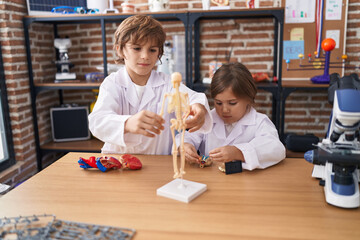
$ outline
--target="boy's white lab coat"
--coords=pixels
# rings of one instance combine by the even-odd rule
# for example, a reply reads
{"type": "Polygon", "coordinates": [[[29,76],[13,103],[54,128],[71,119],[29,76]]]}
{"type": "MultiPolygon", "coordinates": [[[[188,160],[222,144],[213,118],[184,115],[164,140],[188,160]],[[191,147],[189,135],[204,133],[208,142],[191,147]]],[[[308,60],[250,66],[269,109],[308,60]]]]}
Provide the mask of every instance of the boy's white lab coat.
{"type": "MultiPolygon", "coordinates": [[[[264,114],[258,113],[255,109],[251,108],[251,110],[241,119],[237,122],[230,134],[226,138],[224,121],[219,117],[214,108],[211,112],[213,119],[213,130],[209,134],[193,133],[186,132],[184,141],[192,144],[200,151],[201,155],[209,156],[209,153],[212,149],[228,145],[237,147],[243,153],[245,161],[246,162],[241,164],[244,169],[252,170],[256,168],[266,168],[279,162],[285,158],[285,149],[278,136],[278,133],[275,127],[268,117],[264,114]]],[[[179,140],[177,135],[177,137],[177,143],[179,140]]]]}
{"type": "MultiPolygon", "coordinates": [[[[173,91],[170,76],[156,71],[152,71],[147,83],[141,100],[138,98],[135,86],[128,75],[125,66],[115,73],[110,74],[103,82],[100,87],[99,95],[93,110],[89,116],[89,128],[93,135],[105,143],[102,149],[102,153],[116,153],[153,154],[166,155],[171,154],[172,140],[170,128],[170,118],[175,118],[175,114],[167,114],[167,106],[168,100],[166,101],[164,118],[165,122],[164,126],[165,128],[160,134],[153,138],[147,137],[142,135],[129,133],[124,134],[124,129],[125,121],[133,115],[143,110],[147,110],[160,114],[162,102],[165,93],[169,93],[173,91]]],[[[188,93],[190,104],[199,103],[205,106],[208,112],[205,119],[205,123],[199,131],[205,133],[210,132],[212,125],[212,121],[207,99],[205,94],[194,92],[181,83],[179,91],[188,93]]]]}

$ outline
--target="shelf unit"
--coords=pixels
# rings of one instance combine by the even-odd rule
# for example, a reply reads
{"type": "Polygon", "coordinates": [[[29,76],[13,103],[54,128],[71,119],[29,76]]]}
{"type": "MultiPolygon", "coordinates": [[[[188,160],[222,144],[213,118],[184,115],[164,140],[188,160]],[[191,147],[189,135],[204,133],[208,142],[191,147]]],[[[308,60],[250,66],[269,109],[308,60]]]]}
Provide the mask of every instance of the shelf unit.
{"type": "MultiPolygon", "coordinates": [[[[54,35],[57,36],[57,26],[64,24],[75,24],[96,23],[101,25],[101,30],[103,57],[104,75],[108,76],[107,68],[106,27],[106,23],[111,23],[120,22],[132,15],[130,14],[96,14],[92,15],[70,14],[68,15],[29,16],[23,17],[25,43],[27,56],[32,109],[35,141],[36,146],[37,162],[38,171],[42,171],[42,157],[43,155],[52,151],[61,152],[77,151],[90,152],[100,152],[102,145],[101,141],[95,139],[91,139],[87,141],[68,142],[58,143],[52,142],[40,145],[38,130],[36,106],[36,97],[41,91],[50,90],[59,90],[60,102],[62,102],[62,90],[71,89],[99,89],[100,83],[73,82],[71,83],[34,83],[31,53],[30,46],[29,26],[33,23],[37,23],[52,24],[54,27],[54,35]]],[[[149,15],[150,15],[160,21],[182,21],[185,27],[187,24],[187,12],[181,11],[171,11],[173,12],[149,13],[143,13],[149,15]]]]}
{"type": "Polygon", "coordinates": [[[272,95],[272,119],[277,129],[279,129],[280,123],[281,86],[281,77],[283,46],[284,12],[284,8],[260,8],[258,9],[246,9],[230,10],[222,11],[224,10],[204,11],[189,11],[187,33],[189,45],[193,43],[194,48],[188,48],[188,59],[194,59],[194,68],[193,65],[193,61],[187,61],[187,68],[189,71],[187,77],[189,80],[189,86],[196,90],[202,90],[204,87],[200,79],[200,20],[205,19],[209,20],[226,19],[240,19],[263,18],[270,18],[274,19],[274,47],[273,70],[273,76],[276,76],[278,80],[277,83],[261,83],[257,84],[257,88],[270,92],[272,95]]]}
{"type": "Polygon", "coordinates": [[[323,90],[327,90],[329,86],[329,84],[315,84],[313,83],[309,80],[284,80],[282,83],[282,87],[281,106],[281,119],[282,119],[280,127],[280,136],[282,141],[285,142],[285,134],[284,130],[285,126],[285,107],[286,101],[289,95],[294,92],[298,90],[316,91],[323,90]]]}
{"type": "MultiPolygon", "coordinates": [[[[274,51],[278,54],[274,54],[274,76],[278,77],[278,83],[264,83],[258,84],[258,88],[271,92],[273,97],[273,120],[278,127],[281,90],[281,70],[281,66],[282,50],[282,45],[284,10],[283,8],[261,8],[259,9],[230,10],[212,11],[190,11],[152,12],[142,12],[141,14],[150,15],[160,21],[181,21],[184,25],[185,29],[186,67],[186,84],[191,88],[197,90],[204,90],[206,86],[198,84],[194,84],[199,77],[199,39],[200,35],[199,28],[199,20],[205,18],[210,19],[245,18],[275,18],[275,32],[274,47],[274,51]],[[193,67],[192,63],[193,55],[195,56],[195,73],[193,73],[193,67]],[[194,48],[192,47],[194,42],[194,48]]],[[[67,152],[72,151],[99,152],[102,144],[98,139],[92,139],[88,141],[83,141],[67,143],[55,143],[51,142],[40,146],[37,118],[36,105],[36,97],[41,91],[50,90],[59,90],[60,102],[62,102],[62,90],[69,89],[97,89],[100,84],[96,83],[76,82],[70,83],[34,83],[33,71],[31,58],[29,27],[32,23],[37,23],[52,24],[54,27],[54,35],[57,36],[57,26],[64,24],[100,23],[101,27],[102,46],[103,54],[104,76],[108,75],[107,68],[106,27],[106,23],[111,23],[120,22],[133,15],[131,14],[98,14],[90,15],[73,14],[69,15],[28,16],[23,17],[24,33],[29,77],[29,81],[33,119],[38,171],[42,171],[42,156],[50,151],[67,152]]]]}

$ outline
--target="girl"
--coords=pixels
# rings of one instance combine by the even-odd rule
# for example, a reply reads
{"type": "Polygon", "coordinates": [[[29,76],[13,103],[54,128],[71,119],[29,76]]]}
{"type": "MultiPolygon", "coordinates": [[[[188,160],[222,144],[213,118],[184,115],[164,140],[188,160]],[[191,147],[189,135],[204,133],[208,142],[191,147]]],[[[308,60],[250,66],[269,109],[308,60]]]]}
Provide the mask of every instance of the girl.
{"type": "MultiPolygon", "coordinates": [[[[110,154],[132,153],[137,154],[161,154],[166,155],[171,154],[172,140],[169,123],[171,117],[168,113],[163,119],[159,114],[164,94],[172,91],[170,76],[152,70],[156,63],[161,57],[163,53],[163,47],[166,36],[161,24],[150,16],[140,15],[135,15],[123,21],[119,26],[114,35],[115,40],[114,49],[118,57],[117,63],[124,62],[125,66],[116,72],[109,75],[100,86],[99,95],[93,110],[89,117],[89,127],[94,136],[105,142],[101,153],[110,154]]],[[[180,91],[188,93],[192,118],[187,119],[185,123],[191,132],[199,130],[204,133],[209,132],[212,126],[212,121],[208,104],[205,94],[195,92],[181,84],[180,91]]]]}
{"type": "Polygon", "coordinates": [[[186,133],[184,146],[186,154],[185,154],[187,162],[198,162],[199,157],[196,150],[200,150],[201,155],[210,156],[213,161],[223,163],[235,160],[240,160],[244,169],[252,170],[258,168],[263,169],[279,162],[285,158],[285,149],[283,145],[279,140],[278,133],[274,125],[266,115],[259,113],[253,108],[254,101],[257,91],[254,81],[250,73],[246,67],[240,63],[232,63],[224,65],[217,70],[213,77],[211,85],[211,95],[214,100],[215,108],[211,112],[213,119],[213,128],[211,132],[207,134],[197,133],[186,133]]]}

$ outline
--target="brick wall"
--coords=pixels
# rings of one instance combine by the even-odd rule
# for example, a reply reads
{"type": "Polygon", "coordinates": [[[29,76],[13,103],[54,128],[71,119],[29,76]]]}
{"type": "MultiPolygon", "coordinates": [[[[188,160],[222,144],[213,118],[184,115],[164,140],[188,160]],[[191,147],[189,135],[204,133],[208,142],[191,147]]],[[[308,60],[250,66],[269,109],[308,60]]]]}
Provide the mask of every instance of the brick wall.
{"type": "MultiPolygon", "coordinates": [[[[27,178],[36,172],[35,144],[33,134],[31,107],[22,22],[22,17],[27,14],[26,0],[13,0],[11,1],[0,1],[0,32],[4,62],[6,82],[8,90],[10,113],[17,164],[13,167],[0,173],[0,181],[13,185],[27,178]]],[[[272,20],[266,19],[254,19],[250,20],[201,20],[201,63],[200,67],[201,77],[206,77],[208,73],[208,63],[216,58],[224,62],[230,46],[234,46],[231,61],[239,61],[243,63],[253,72],[265,72],[272,76],[273,40],[274,33],[272,20]]],[[[286,103],[286,113],[285,132],[314,133],[322,138],[325,133],[328,119],[331,108],[327,102],[327,91],[304,92],[298,91],[290,95],[286,103]]],[[[76,66],[71,70],[77,73],[78,79],[84,79],[84,73],[98,71],[95,66],[102,65],[102,53],[100,24],[70,24],[59,26],[58,33],[60,37],[70,36],[73,45],[69,50],[70,59],[76,66]]],[[[30,30],[32,58],[35,82],[53,81],[55,72],[55,51],[53,47],[53,26],[44,24],[32,24],[30,30]]],[[[351,61],[356,65],[360,65],[359,55],[360,23],[360,0],[349,0],[349,15],[347,34],[347,52],[351,61]]],[[[58,104],[58,93],[53,90],[39,93],[37,100],[37,110],[39,126],[40,142],[45,143],[51,139],[49,108],[58,104]]],[[[74,102],[85,105],[93,101],[93,93],[89,91],[64,91],[64,103],[74,102]]],[[[256,108],[261,112],[271,115],[271,94],[260,90],[256,100],[256,108]]],[[[180,0],[170,0],[170,9],[183,10],[202,9],[201,0],[186,1],[180,0]]],[[[184,34],[184,28],[181,22],[162,22],[168,35],[167,39],[171,41],[173,35],[184,34]]],[[[117,24],[107,24],[107,39],[108,63],[113,63],[112,38],[117,24]]],[[[148,10],[147,0],[133,0],[139,12],[148,10]]],[[[231,8],[245,8],[245,1],[230,1],[231,8]]],[[[273,1],[266,1],[260,0],[260,7],[273,7],[273,1]]],[[[50,162],[58,157],[58,155],[48,155],[44,161],[50,162]]],[[[114,0],[114,6],[120,9],[120,4],[124,1],[114,0]]]]}
{"type": "Polygon", "coordinates": [[[26,59],[26,55],[24,47],[24,42],[22,18],[27,13],[26,0],[14,0],[12,1],[0,1],[0,29],[2,49],[7,90],[14,146],[17,164],[13,167],[5,171],[0,174],[0,181],[12,185],[22,181],[30,175],[34,174],[36,170],[36,160],[33,136],[33,130],[28,78],[26,59]]]}

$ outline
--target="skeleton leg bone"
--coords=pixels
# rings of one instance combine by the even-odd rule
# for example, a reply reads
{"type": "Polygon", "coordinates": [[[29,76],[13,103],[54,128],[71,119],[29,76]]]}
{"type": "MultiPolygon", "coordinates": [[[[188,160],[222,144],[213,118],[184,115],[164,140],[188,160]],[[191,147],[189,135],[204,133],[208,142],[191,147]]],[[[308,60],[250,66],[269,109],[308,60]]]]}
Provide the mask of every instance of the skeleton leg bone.
{"type": "Polygon", "coordinates": [[[171,119],[172,125],[170,126],[173,142],[172,152],[173,160],[174,174],[173,178],[179,178],[181,174],[179,174],[177,163],[177,155],[178,153],[175,138],[175,121],[172,121],[175,119],[171,119]]]}
{"type": "Polygon", "coordinates": [[[185,173],[186,175],[185,169],[184,171],[185,167],[185,157],[184,140],[185,128],[184,126],[181,133],[182,134],[181,136],[180,149],[181,165],[180,172],[181,178],[185,173]]]}

